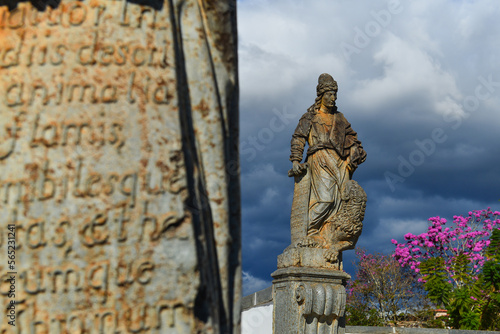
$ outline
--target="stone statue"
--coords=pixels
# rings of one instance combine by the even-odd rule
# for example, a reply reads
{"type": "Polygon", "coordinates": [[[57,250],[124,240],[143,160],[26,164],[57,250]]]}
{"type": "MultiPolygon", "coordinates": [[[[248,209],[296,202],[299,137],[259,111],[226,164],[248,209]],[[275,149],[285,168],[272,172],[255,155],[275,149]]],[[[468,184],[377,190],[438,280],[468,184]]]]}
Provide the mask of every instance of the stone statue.
{"type": "Polygon", "coordinates": [[[330,75],[325,73],[319,76],[316,101],[301,118],[291,140],[291,159],[294,167],[287,173],[295,178],[295,186],[291,217],[291,243],[278,258],[278,268],[273,274],[273,333],[327,333],[338,334],[345,333],[346,281],[351,278],[342,268],[341,252],[354,247],[361,232],[366,204],[366,193],[351,177],[359,165],[365,161],[366,153],[351,126],[342,113],[338,112],[335,103],[338,89],[337,84],[330,75]],[[301,163],[306,143],[308,147],[305,162],[301,163]]]}
{"type": "Polygon", "coordinates": [[[291,140],[291,154],[290,159],[293,163],[293,168],[288,174],[296,177],[296,186],[292,211],[292,247],[309,247],[325,249],[324,256],[325,260],[332,263],[338,261],[339,253],[347,249],[353,249],[361,232],[366,202],[366,194],[356,181],[350,180],[357,167],[366,160],[366,154],[355,132],[342,113],[338,111],[335,103],[338,89],[337,83],[329,74],[323,73],[318,80],[316,101],[301,118],[291,140]],[[308,145],[306,163],[301,163],[306,142],[308,145]]]}

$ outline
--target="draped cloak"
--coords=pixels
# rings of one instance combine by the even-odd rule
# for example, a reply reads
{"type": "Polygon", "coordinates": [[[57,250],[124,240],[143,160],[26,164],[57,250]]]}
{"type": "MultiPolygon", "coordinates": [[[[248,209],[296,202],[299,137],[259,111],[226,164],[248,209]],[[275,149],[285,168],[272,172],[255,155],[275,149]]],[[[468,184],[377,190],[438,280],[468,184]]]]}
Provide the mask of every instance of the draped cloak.
{"type": "Polygon", "coordinates": [[[301,162],[306,141],[308,143],[307,158],[309,168],[311,184],[310,184],[308,236],[319,232],[323,225],[340,210],[341,200],[341,192],[346,182],[351,178],[352,174],[347,168],[349,161],[354,168],[366,160],[366,153],[357,137],[357,133],[352,129],[351,125],[341,113],[335,110],[332,114],[320,114],[311,108],[301,118],[291,140],[291,161],[301,162]]]}

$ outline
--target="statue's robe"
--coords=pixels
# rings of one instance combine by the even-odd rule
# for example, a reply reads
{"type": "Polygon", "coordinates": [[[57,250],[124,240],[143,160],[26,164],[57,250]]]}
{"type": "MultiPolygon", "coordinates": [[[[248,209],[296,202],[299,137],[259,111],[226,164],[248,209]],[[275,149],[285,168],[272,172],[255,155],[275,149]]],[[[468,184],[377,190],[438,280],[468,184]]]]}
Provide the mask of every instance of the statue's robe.
{"type": "Polygon", "coordinates": [[[332,114],[320,114],[311,108],[301,118],[291,140],[291,161],[301,162],[306,141],[309,145],[306,160],[309,166],[311,185],[309,201],[309,208],[308,235],[312,235],[320,231],[326,222],[339,211],[341,203],[341,192],[344,185],[351,177],[355,168],[366,159],[366,154],[351,125],[341,113],[335,110],[332,114]],[[350,162],[351,169],[347,169],[350,162]]]}

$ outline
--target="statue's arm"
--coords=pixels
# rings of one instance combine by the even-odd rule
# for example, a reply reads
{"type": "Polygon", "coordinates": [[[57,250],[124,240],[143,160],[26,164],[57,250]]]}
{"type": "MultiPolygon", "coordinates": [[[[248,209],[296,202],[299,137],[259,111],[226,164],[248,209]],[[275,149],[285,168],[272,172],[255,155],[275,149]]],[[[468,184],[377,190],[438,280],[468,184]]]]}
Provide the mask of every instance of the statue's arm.
{"type": "Polygon", "coordinates": [[[310,113],[306,113],[301,117],[293,135],[291,141],[291,150],[290,161],[299,163],[302,159],[305,146],[310,129],[311,123],[311,118],[310,113]]]}
{"type": "Polygon", "coordinates": [[[349,168],[352,172],[357,168],[359,164],[363,163],[366,159],[366,152],[363,148],[362,143],[358,140],[356,132],[352,128],[349,123],[346,130],[346,142],[349,143],[349,153],[348,157],[349,163],[349,168]]]}

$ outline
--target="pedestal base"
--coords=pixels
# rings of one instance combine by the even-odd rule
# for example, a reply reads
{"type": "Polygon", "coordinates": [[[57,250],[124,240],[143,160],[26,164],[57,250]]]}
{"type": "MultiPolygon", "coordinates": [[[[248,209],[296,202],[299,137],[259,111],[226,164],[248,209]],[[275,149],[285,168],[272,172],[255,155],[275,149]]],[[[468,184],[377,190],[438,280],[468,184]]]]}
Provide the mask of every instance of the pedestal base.
{"type": "Polygon", "coordinates": [[[304,334],[345,334],[345,329],[344,313],[346,300],[345,283],[350,277],[346,272],[336,270],[301,267],[280,268],[272,274],[273,279],[273,334],[289,334],[293,333],[304,334]]]}
{"type": "Polygon", "coordinates": [[[278,269],[290,267],[302,267],[321,268],[333,270],[338,270],[342,271],[343,268],[342,263],[342,254],[339,254],[337,262],[332,263],[325,260],[325,255],[328,249],[318,248],[307,248],[287,247],[282,254],[278,255],[277,265],[278,269]]]}

